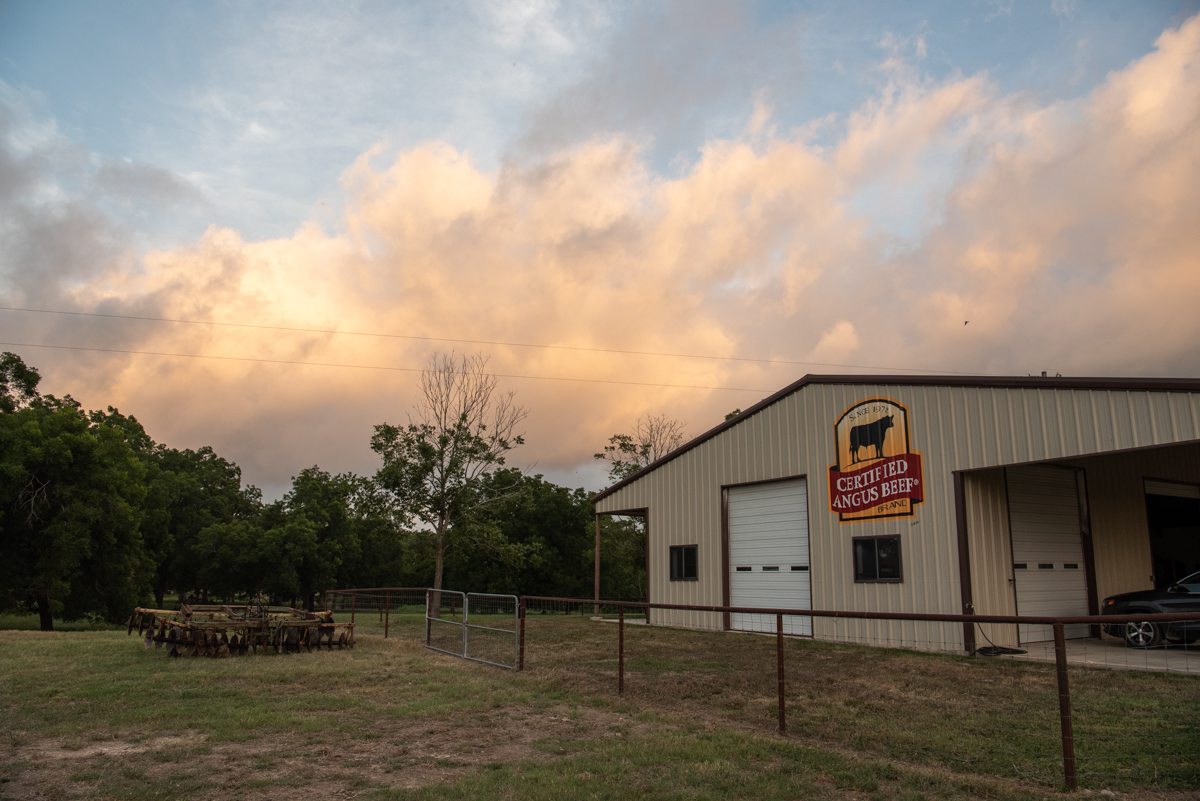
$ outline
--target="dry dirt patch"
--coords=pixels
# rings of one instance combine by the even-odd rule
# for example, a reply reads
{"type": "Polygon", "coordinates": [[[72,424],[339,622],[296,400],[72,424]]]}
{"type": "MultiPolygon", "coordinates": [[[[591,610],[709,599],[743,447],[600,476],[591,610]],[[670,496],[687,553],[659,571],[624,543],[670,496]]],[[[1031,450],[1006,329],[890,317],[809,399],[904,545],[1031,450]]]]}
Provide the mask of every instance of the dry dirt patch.
{"type": "Polygon", "coordinates": [[[499,764],[514,765],[526,760],[552,760],[560,757],[551,749],[537,748],[534,743],[548,738],[585,739],[629,736],[646,730],[648,725],[609,711],[558,706],[549,708],[510,707],[496,713],[483,713],[452,720],[371,723],[371,738],[357,739],[329,731],[316,746],[299,735],[265,736],[243,743],[214,743],[196,733],[134,741],[112,740],[85,743],[71,739],[27,743],[9,750],[3,762],[24,767],[13,780],[3,785],[5,799],[30,799],[56,796],[87,797],[97,792],[105,777],[119,774],[128,780],[169,785],[174,776],[206,783],[189,797],[200,799],[229,798],[231,791],[248,790],[260,798],[293,798],[299,786],[312,797],[349,797],[369,788],[412,788],[457,781],[470,772],[499,764]]]}

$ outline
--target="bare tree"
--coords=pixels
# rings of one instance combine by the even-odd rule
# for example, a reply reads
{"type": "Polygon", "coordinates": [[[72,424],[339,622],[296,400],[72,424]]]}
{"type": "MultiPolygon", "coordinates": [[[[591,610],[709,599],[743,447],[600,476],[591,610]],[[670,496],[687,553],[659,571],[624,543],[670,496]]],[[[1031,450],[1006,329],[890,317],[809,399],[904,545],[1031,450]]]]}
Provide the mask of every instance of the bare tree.
{"type": "Polygon", "coordinates": [[[407,526],[417,521],[432,542],[435,559],[434,589],[442,589],[445,552],[467,538],[473,513],[494,499],[487,490],[486,475],[505,465],[505,454],[525,441],[517,431],[528,411],[514,402],[514,393],[499,393],[496,378],[486,372],[487,360],[481,355],[457,357],[454,353],[433,355],[421,378],[422,400],[414,409],[405,428],[386,424],[376,425],[371,447],[383,457],[384,464],[377,475],[378,483],[392,495],[397,516],[407,526]]]}
{"type": "Polygon", "coordinates": [[[616,434],[611,437],[603,452],[594,454],[595,459],[609,461],[609,476],[614,482],[622,480],[678,448],[684,441],[684,423],[663,414],[657,416],[649,414],[637,418],[633,434],[616,434]]]}

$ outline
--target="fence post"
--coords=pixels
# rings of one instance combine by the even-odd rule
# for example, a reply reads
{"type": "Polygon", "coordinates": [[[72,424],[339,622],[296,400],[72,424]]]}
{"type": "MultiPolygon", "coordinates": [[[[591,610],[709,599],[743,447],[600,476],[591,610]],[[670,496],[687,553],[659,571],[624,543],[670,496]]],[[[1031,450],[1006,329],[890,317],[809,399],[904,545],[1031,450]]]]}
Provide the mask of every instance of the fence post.
{"type": "Polygon", "coordinates": [[[618,609],[618,695],[623,694],[624,680],[624,607],[619,604],[618,609]]]}
{"type": "Polygon", "coordinates": [[[782,733],[786,731],[785,684],[783,621],[783,614],[777,614],[777,665],[779,724],[779,731],[782,733]]]}
{"type": "Polygon", "coordinates": [[[525,649],[525,632],[526,602],[523,596],[519,602],[519,615],[518,626],[519,630],[518,637],[519,640],[518,671],[523,670],[525,649]]]}
{"type": "Polygon", "coordinates": [[[521,624],[521,599],[514,596],[514,629],[513,633],[514,637],[514,656],[513,671],[520,671],[519,635],[519,631],[521,624]]]}
{"type": "Polygon", "coordinates": [[[464,603],[462,611],[462,654],[465,659],[468,654],[468,630],[469,608],[469,595],[463,592],[463,599],[464,603]]]}
{"type": "Polygon", "coordinates": [[[357,593],[353,593],[352,596],[351,625],[355,622],[356,605],[357,593]]]}
{"type": "Polygon", "coordinates": [[[390,590],[385,591],[385,639],[389,637],[390,614],[390,590]]]}
{"type": "Polygon", "coordinates": [[[426,623],[425,642],[426,646],[429,646],[431,641],[431,609],[433,594],[431,591],[427,590],[426,595],[426,623]]]}
{"type": "Polygon", "coordinates": [[[1067,789],[1072,792],[1077,791],[1077,785],[1069,686],[1068,681],[1064,627],[1062,623],[1054,623],[1053,628],[1054,636],[1062,744],[1064,773],[1067,789]]]}
{"type": "Polygon", "coordinates": [[[600,564],[601,542],[601,534],[599,520],[599,513],[594,516],[595,539],[594,548],[594,599],[596,602],[594,605],[594,616],[600,618],[600,607],[599,603],[600,597],[600,564]]]}

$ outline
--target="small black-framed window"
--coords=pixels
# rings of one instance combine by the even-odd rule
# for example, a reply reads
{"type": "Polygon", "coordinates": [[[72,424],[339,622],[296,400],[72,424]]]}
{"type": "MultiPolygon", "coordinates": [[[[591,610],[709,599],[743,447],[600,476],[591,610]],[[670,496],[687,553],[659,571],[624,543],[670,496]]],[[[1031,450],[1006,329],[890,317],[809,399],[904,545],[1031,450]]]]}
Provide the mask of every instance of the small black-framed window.
{"type": "Polygon", "coordinates": [[[900,536],[890,536],[853,538],[855,577],[855,582],[902,582],[900,543],[900,536]]]}
{"type": "Polygon", "coordinates": [[[697,561],[698,545],[670,546],[670,580],[674,581],[685,580],[698,580],[697,561]]]}

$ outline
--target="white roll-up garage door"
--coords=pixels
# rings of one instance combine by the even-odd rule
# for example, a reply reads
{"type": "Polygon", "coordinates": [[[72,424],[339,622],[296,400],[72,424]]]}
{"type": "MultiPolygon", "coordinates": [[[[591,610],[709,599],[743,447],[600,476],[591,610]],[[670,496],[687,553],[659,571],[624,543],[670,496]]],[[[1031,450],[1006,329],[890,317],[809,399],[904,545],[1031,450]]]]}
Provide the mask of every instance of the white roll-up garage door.
{"type": "MultiPolygon", "coordinates": [[[[796,480],[729,488],[728,493],[728,517],[730,572],[730,598],[732,606],[804,609],[811,609],[811,597],[806,480],[796,480]]],[[[777,624],[774,615],[731,614],[731,628],[740,630],[774,632],[777,624]]],[[[811,617],[784,616],[784,631],[789,634],[812,635],[811,617]]]]}
{"type": "MultiPolygon", "coordinates": [[[[1079,499],[1076,470],[1044,466],[1006,468],[1017,615],[1035,616],[1088,615],[1086,568],[1084,560],[1079,511],[1079,499]]],[[[1022,643],[1048,641],[1054,639],[1051,625],[1019,625],[1019,636],[1022,643]]],[[[1087,637],[1087,625],[1069,625],[1064,632],[1068,638],[1087,637]]]]}

